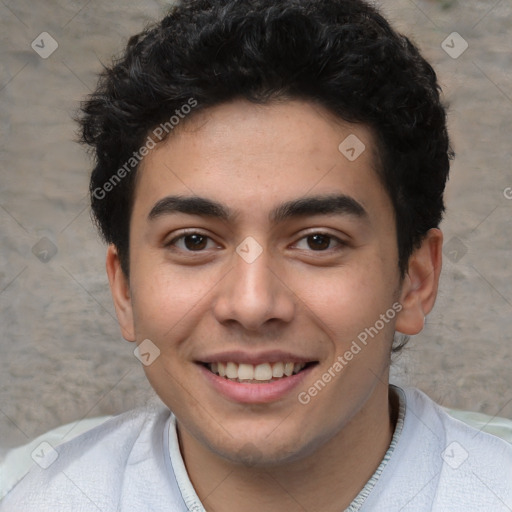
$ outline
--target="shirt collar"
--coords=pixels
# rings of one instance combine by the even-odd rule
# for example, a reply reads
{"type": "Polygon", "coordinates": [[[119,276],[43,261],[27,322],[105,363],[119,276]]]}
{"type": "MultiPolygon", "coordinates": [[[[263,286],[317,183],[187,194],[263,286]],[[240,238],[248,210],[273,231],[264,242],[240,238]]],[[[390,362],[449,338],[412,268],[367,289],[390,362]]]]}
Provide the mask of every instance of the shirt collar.
{"type": "MultiPolygon", "coordinates": [[[[196,512],[206,512],[191,482],[185,467],[183,459],[180,451],[176,425],[176,417],[172,413],[168,422],[168,441],[169,453],[173,470],[175,474],[177,483],[183,499],[189,511],[196,512]]],[[[405,416],[406,402],[405,392],[400,388],[394,385],[390,385],[391,390],[394,391],[398,398],[398,416],[394,432],[389,447],[376,471],[360,492],[344,512],[356,512],[360,510],[365,500],[370,494],[391,457],[400,438],[403,428],[405,416]]]]}

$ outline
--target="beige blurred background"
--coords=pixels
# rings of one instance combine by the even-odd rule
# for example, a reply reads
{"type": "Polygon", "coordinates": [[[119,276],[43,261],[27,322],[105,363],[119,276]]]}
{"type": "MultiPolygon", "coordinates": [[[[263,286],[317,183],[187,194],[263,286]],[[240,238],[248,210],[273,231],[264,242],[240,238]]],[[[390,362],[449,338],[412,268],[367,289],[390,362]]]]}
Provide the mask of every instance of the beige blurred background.
{"type": "MultiPolygon", "coordinates": [[[[162,0],[136,0],[101,2],[97,0],[0,0],[0,427],[0,451],[22,443],[58,425],[87,417],[119,413],[142,403],[153,394],[133,353],[134,346],[121,339],[104,270],[104,249],[90,221],[87,192],[91,161],[83,149],[73,141],[76,128],[71,118],[80,100],[94,89],[97,71],[124,47],[129,37],[163,14],[170,3],[162,0]],[[53,44],[59,47],[49,56],[53,44]]],[[[399,30],[413,38],[436,68],[450,108],[449,123],[456,156],[447,191],[448,212],[442,227],[445,234],[444,264],[439,300],[422,333],[414,338],[393,366],[393,382],[417,386],[443,405],[512,418],[512,169],[512,2],[508,0],[435,1],[421,0],[388,0],[377,2],[399,30]]]]}

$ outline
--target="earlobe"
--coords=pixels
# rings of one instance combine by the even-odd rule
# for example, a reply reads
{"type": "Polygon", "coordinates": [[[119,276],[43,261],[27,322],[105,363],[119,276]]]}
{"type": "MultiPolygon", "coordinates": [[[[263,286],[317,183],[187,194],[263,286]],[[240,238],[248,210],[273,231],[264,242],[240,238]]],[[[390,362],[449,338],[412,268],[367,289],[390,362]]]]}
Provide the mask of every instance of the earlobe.
{"type": "Polygon", "coordinates": [[[403,308],[397,317],[397,321],[395,325],[395,330],[404,334],[412,335],[417,334],[423,329],[426,315],[431,311],[434,305],[437,293],[442,264],[442,250],[443,234],[439,229],[433,228],[428,231],[419,248],[414,251],[409,260],[408,270],[403,282],[400,298],[400,302],[403,308]]]}
{"type": "Polygon", "coordinates": [[[106,265],[106,269],[116,313],[123,337],[128,341],[135,341],[135,332],[133,318],[133,313],[131,297],[128,278],[125,275],[121,267],[120,261],[116,247],[112,244],[107,248],[106,265]]]}

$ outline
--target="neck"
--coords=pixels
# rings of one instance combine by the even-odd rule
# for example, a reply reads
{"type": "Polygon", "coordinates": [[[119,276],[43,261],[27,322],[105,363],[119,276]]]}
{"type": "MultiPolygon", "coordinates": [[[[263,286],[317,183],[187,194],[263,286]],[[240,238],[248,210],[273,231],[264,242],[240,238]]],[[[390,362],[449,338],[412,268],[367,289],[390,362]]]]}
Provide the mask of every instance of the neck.
{"type": "Polygon", "coordinates": [[[337,433],[312,454],[299,460],[282,465],[262,468],[237,465],[217,456],[196,441],[187,433],[178,428],[182,454],[191,480],[207,512],[227,512],[242,510],[249,512],[264,510],[270,512],[316,510],[331,512],[346,509],[375,472],[389,447],[395,426],[398,408],[396,397],[388,391],[388,384],[379,384],[361,410],[337,433]]]}

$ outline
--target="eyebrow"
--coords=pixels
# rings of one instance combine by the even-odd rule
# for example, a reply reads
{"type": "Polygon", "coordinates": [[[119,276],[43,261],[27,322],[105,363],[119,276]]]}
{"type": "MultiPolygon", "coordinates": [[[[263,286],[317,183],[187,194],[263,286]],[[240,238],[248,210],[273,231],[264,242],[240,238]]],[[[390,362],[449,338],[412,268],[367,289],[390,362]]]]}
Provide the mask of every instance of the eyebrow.
{"type": "MultiPolygon", "coordinates": [[[[276,225],[289,219],[317,215],[347,215],[362,219],[368,219],[368,213],[360,203],[352,197],[342,194],[311,196],[289,201],[278,206],[269,213],[269,220],[276,225]]],[[[164,215],[181,213],[219,219],[226,221],[232,221],[237,217],[238,213],[219,202],[198,196],[168,196],[155,203],[148,216],[148,220],[153,220],[164,215]]]]}

